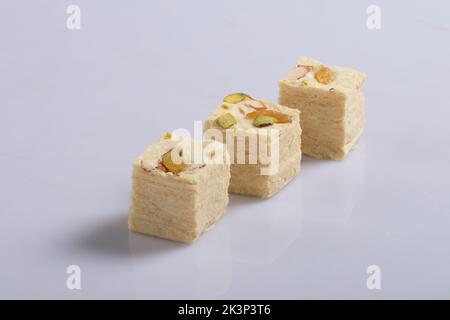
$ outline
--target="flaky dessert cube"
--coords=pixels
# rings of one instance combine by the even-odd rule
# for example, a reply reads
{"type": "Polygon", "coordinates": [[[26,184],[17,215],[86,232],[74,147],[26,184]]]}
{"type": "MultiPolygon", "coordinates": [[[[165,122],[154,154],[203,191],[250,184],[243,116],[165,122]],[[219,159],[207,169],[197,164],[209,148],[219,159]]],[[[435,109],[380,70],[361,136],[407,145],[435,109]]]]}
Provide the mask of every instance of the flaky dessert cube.
{"type": "Polygon", "coordinates": [[[230,168],[228,155],[223,144],[216,141],[199,141],[167,133],[160,140],[148,147],[133,163],[131,207],[128,222],[130,230],[137,232],[182,242],[189,243],[197,239],[200,234],[210,229],[224,214],[228,204],[228,190],[230,178],[230,168]]]}
{"type": "Polygon", "coordinates": [[[279,103],[301,111],[302,143],[302,153],[321,159],[332,159],[336,160],[343,159],[363,132],[365,119],[364,106],[364,90],[366,77],[364,73],[347,68],[325,66],[319,61],[306,57],[302,57],[297,64],[279,84],[279,103]]]}
{"type": "Polygon", "coordinates": [[[260,99],[256,99],[244,93],[234,93],[225,97],[222,102],[208,117],[204,125],[204,137],[218,139],[226,144],[231,161],[231,178],[229,192],[266,198],[270,197],[279,191],[299,173],[301,157],[301,143],[300,112],[296,110],[260,99]]]}

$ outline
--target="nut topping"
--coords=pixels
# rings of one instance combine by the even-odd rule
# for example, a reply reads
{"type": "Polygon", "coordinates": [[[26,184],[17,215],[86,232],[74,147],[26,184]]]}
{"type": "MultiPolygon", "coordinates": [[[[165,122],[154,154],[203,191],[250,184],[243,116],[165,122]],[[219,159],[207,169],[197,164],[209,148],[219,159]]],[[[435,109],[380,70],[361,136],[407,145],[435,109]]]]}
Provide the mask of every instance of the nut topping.
{"type": "Polygon", "coordinates": [[[230,113],[225,113],[217,118],[216,121],[219,126],[224,129],[227,129],[237,123],[237,121],[235,117],[230,113]]]}
{"type": "Polygon", "coordinates": [[[223,102],[234,104],[235,104],[250,98],[247,94],[243,93],[232,93],[234,94],[230,94],[224,97],[223,102]]]}
{"type": "Polygon", "coordinates": [[[172,157],[172,149],[171,149],[162,156],[161,162],[160,162],[165,169],[170,172],[175,173],[173,174],[178,174],[186,170],[187,170],[187,165],[183,163],[177,163],[173,162],[172,157]]]}
{"type": "Polygon", "coordinates": [[[308,72],[312,71],[313,67],[312,66],[302,65],[298,65],[293,69],[286,75],[285,79],[290,80],[299,80],[307,75],[308,72]]]}
{"type": "Polygon", "coordinates": [[[319,69],[315,74],[315,78],[319,83],[324,84],[328,84],[334,81],[334,75],[330,68],[322,66],[321,65],[319,69]]]}
{"type": "Polygon", "coordinates": [[[275,123],[276,123],[277,120],[273,117],[260,114],[260,115],[257,116],[253,122],[253,125],[257,127],[262,127],[271,125],[275,123]]]}

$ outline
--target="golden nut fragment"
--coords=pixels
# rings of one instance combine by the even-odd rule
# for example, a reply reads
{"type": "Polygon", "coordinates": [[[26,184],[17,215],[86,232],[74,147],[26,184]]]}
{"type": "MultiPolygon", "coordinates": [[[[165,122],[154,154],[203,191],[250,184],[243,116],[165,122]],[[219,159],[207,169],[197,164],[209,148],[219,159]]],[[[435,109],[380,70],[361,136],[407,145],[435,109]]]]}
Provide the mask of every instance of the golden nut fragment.
{"type": "Polygon", "coordinates": [[[219,126],[224,129],[227,129],[237,123],[237,121],[235,117],[230,113],[225,113],[217,118],[216,121],[219,126]]]}
{"type": "Polygon", "coordinates": [[[322,66],[320,66],[318,71],[315,74],[315,78],[319,83],[324,84],[328,84],[334,81],[334,75],[330,68],[322,66]]]}
{"type": "Polygon", "coordinates": [[[254,120],[259,116],[266,116],[271,117],[275,119],[275,123],[289,123],[292,121],[290,116],[287,115],[277,111],[268,109],[262,109],[264,110],[259,110],[251,112],[246,115],[246,118],[250,120],[254,120]]]}
{"type": "Polygon", "coordinates": [[[262,127],[271,125],[275,123],[276,123],[276,119],[274,117],[263,115],[258,115],[255,119],[253,123],[254,126],[258,127],[262,127]]]}
{"type": "Polygon", "coordinates": [[[178,174],[182,172],[187,170],[187,165],[183,163],[175,163],[172,159],[172,150],[171,150],[167,152],[162,156],[162,158],[161,163],[167,171],[171,172],[175,174],[178,174]]]}
{"type": "Polygon", "coordinates": [[[226,104],[222,104],[221,107],[222,108],[226,110],[228,110],[230,107],[227,105],[226,104]]]}
{"type": "Polygon", "coordinates": [[[170,132],[165,132],[163,136],[164,139],[166,140],[170,140],[172,137],[172,133],[170,132]]]}
{"type": "Polygon", "coordinates": [[[232,93],[234,94],[230,94],[224,97],[223,102],[234,104],[238,103],[245,100],[246,99],[250,99],[250,98],[247,94],[243,93],[232,93]]]}

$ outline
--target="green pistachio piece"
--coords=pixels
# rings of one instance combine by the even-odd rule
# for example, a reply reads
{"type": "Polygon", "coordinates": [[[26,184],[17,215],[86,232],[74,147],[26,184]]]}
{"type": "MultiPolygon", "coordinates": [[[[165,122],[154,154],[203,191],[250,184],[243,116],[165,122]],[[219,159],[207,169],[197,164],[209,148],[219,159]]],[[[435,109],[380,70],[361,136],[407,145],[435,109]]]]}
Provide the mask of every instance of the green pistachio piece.
{"type": "Polygon", "coordinates": [[[216,120],[219,126],[224,129],[230,128],[232,126],[237,123],[237,121],[235,117],[230,113],[225,113],[217,118],[216,120]]]}
{"type": "Polygon", "coordinates": [[[255,119],[253,123],[254,126],[258,127],[262,127],[271,125],[277,122],[277,119],[273,117],[269,116],[262,115],[258,115],[255,119]]]}
{"type": "Polygon", "coordinates": [[[232,93],[234,94],[230,94],[224,97],[223,101],[227,103],[235,104],[240,102],[250,97],[247,94],[243,93],[232,93]]]}

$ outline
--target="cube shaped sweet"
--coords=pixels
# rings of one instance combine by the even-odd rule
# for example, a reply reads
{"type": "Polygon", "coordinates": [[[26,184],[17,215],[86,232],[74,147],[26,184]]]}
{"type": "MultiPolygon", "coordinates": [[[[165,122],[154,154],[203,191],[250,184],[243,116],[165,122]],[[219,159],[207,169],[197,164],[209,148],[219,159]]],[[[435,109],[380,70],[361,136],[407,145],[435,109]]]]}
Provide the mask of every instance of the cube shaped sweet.
{"type": "Polygon", "coordinates": [[[129,216],[129,230],[168,239],[188,243],[198,238],[200,234],[210,229],[219,219],[224,214],[228,204],[228,191],[230,176],[230,168],[228,155],[223,144],[215,141],[197,141],[168,133],[152,145],[134,161],[133,165],[131,206],[129,216]]]}
{"type": "Polygon", "coordinates": [[[301,157],[301,130],[299,121],[300,115],[299,111],[260,99],[256,99],[244,93],[235,93],[225,97],[223,103],[210,114],[204,125],[204,137],[218,140],[217,136],[226,143],[231,162],[231,178],[229,192],[266,198],[270,197],[279,191],[299,173],[301,157]]]}
{"type": "Polygon", "coordinates": [[[301,111],[302,143],[302,153],[321,159],[343,159],[362,133],[365,121],[364,104],[364,91],[366,75],[358,71],[341,67],[328,67],[313,59],[306,57],[302,57],[297,64],[279,84],[279,103],[301,111]]]}

